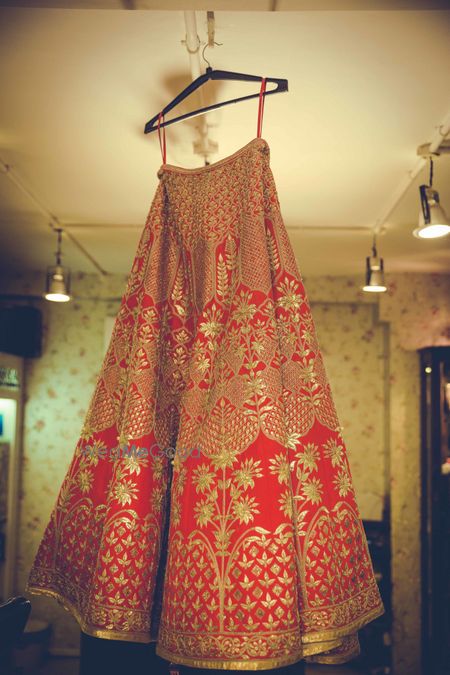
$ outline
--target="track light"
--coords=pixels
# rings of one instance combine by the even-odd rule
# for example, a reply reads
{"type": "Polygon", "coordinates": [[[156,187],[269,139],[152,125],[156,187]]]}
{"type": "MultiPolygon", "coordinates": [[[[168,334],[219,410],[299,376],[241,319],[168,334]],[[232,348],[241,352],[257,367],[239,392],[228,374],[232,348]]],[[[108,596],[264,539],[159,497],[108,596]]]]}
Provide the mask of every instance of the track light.
{"type": "Polygon", "coordinates": [[[412,232],[416,237],[423,238],[436,238],[444,236],[450,233],[450,224],[443,208],[441,207],[438,192],[432,187],[433,173],[433,160],[430,155],[430,176],[429,185],[421,185],[420,189],[421,209],[419,213],[419,220],[418,227],[412,232]]]}
{"type": "Polygon", "coordinates": [[[376,236],[374,232],[372,251],[372,256],[366,256],[366,282],[362,289],[367,292],[383,292],[387,290],[384,280],[384,266],[383,259],[378,257],[376,247],[376,236]]]}
{"type": "Polygon", "coordinates": [[[62,231],[60,228],[56,230],[58,237],[57,242],[56,261],[56,265],[47,267],[46,287],[46,291],[44,295],[45,299],[55,302],[66,302],[70,300],[70,270],[61,265],[61,258],[62,254],[61,249],[61,235],[62,231]]]}

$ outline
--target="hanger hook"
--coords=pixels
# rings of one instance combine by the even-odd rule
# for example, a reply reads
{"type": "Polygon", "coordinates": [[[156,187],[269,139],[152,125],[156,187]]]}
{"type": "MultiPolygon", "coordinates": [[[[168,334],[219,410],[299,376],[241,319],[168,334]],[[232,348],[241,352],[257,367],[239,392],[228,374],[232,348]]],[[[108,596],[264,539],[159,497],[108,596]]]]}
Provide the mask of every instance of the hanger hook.
{"type": "Polygon", "coordinates": [[[208,43],[206,43],[202,51],[202,57],[205,62],[206,62],[208,67],[211,68],[211,66],[210,62],[206,59],[205,55],[205,51],[208,46],[209,46],[208,43]]]}
{"type": "MultiPolygon", "coordinates": [[[[210,62],[206,59],[205,54],[205,50],[210,46],[209,43],[206,43],[202,51],[202,56],[203,60],[207,63],[208,68],[211,68],[211,66],[210,62]]],[[[224,44],[213,41],[213,45],[221,46],[224,44]]]]}

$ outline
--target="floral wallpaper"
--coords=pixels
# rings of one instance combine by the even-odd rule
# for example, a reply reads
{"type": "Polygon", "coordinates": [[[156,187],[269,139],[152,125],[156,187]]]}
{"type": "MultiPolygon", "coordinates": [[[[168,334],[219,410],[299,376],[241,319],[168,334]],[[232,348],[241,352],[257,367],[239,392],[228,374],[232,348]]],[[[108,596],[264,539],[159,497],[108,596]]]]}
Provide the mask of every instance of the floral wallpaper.
{"type": "MultiPolygon", "coordinates": [[[[391,502],[393,596],[394,608],[394,658],[396,675],[418,672],[420,641],[420,592],[419,501],[420,497],[419,360],[416,350],[422,346],[450,344],[450,276],[410,274],[398,274],[389,276],[387,293],[370,295],[360,290],[362,278],[321,276],[303,279],[312,308],[319,341],[346,443],[359,506],[364,518],[380,519],[388,494],[391,502]]],[[[70,303],[58,305],[36,299],[32,301],[42,308],[44,323],[44,347],[42,358],[26,360],[26,397],[24,426],[20,534],[17,568],[17,591],[22,592],[29,569],[75,447],[105,350],[105,336],[118,309],[127,278],[119,275],[103,278],[79,273],[73,280],[74,299],[70,303]]],[[[60,653],[71,653],[79,647],[79,629],[74,619],[53,600],[32,595],[33,614],[51,621],[54,629],[53,648],[60,653]]],[[[16,277],[2,283],[3,292],[33,294],[43,287],[43,278],[39,274],[16,277]]]]}
{"type": "Polygon", "coordinates": [[[383,296],[380,306],[380,318],[395,324],[396,341],[399,347],[408,350],[416,350],[423,347],[432,346],[442,346],[450,344],[450,275],[442,275],[436,274],[424,275],[409,273],[405,273],[401,275],[395,275],[389,283],[387,292],[383,296]]]}
{"type": "Polygon", "coordinates": [[[341,302],[332,303],[311,301],[313,315],[323,356],[347,450],[356,494],[362,517],[366,519],[381,520],[384,505],[386,460],[386,451],[384,435],[385,419],[384,367],[387,356],[385,352],[384,327],[377,322],[376,305],[341,302]]]}

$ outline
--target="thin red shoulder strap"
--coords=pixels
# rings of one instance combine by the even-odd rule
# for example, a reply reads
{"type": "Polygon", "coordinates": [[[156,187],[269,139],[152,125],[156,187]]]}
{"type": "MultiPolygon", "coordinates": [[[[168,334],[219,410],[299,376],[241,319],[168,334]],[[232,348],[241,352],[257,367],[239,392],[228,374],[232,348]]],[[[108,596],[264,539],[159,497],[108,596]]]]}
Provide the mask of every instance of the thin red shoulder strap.
{"type": "Polygon", "coordinates": [[[265,98],[266,84],[266,78],[262,77],[259,99],[258,115],[257,132],[257,137],[261,137],[262,127],[263,115],[265,98]]]}
{"type": "Polygon", "coordinates": [[[160,125],[161,121],[164,122],[164,115],[161,113],[159,113],[158,120],[158,125],[157,127],[160,145],[163,163],[164,164],[166,164],[166,144],[165,127],[162,127],[162,139],[161,136],[161,132],[160,125]]]}

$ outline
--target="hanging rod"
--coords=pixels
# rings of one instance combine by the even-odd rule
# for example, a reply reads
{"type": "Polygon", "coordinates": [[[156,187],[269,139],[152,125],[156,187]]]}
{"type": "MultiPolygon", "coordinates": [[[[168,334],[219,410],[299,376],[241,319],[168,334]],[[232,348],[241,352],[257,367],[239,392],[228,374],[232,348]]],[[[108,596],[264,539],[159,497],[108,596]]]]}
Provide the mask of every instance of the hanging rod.
{"type": "MultiPolygon", "coordinates": [[[[190,67],[192,82],[203,73],[200,57],[200,39],[197,32],[196,12],[192,10],[184,10],[184,17],[186,32],[186,38],[184,42],[189,55],[190,67]]],[[[209,138],[207,120],[205,116],[201,116],[197,129],[201,139],[197,142],[194,142],[194,152],[202,156],[206,161],[209,155],[218,151],[218,144],[209,138]]],[[[199,98],[200,108],[206,106],[204,89],[200,88],[196,92],[199,98]]],[[[209,34],[214,26],[209,17],[208,24],[209,34]]]]}

